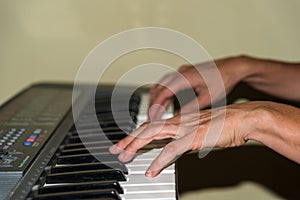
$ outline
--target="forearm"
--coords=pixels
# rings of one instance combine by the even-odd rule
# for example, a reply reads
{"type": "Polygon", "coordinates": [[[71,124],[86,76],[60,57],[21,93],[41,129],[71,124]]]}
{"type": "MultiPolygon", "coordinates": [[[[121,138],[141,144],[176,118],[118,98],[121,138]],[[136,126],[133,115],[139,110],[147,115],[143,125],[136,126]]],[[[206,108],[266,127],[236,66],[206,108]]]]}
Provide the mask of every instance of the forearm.
{"type": "Polygon", "coordinates": [[[300,101],[300,91],[299,93],[300,85],[300,63],[289,63],[277,61],[263,59],[259,59],[243,56],[239,57],[241,65],[240,68],[242,81],[246,83],[252,87],[263,92],[283,98],[295,101],[300,101]]]}
{"type": "Polygon", "coordinates": [[[255,140],[260,142],[264,144],[277,152],[294,161],[300,164],[300,109],[298,108],[282,104],[267,102],[263,102],[260,107],[259,105],[253,115],[253,127],[256,128],[247,134],[246,139],[255,140]]]}

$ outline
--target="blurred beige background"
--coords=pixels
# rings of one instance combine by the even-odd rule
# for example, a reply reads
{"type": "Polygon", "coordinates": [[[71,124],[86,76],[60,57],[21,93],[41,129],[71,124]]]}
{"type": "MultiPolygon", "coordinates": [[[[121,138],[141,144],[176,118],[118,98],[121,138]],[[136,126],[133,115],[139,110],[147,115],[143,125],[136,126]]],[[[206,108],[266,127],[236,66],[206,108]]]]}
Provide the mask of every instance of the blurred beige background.
{"type": "MultiPolygon", "coordinates": [[[[23,88],[35,82],[42,81],[51,81],[70,82],[74,80],[77,71],[83,60],[95,46],[112,35],[122,31],[138,27],[151,26],[170,28],[184,33],[193,38],[203,46],[213,58],[242,54],[292,61],[300,60],[300,1],[294,0],[285,1],[281,0],[228,0],[224,1],[216,0],[162,0],[158,1],[142,0],[108,0],[104,1],[98,0],[26,0],[0,0],[0,104],[4,101],[23,88]]],[[[125,72],[138,64],[156,62],[167,64],[175,68],[184,63],[183,59],[167,53],[148,50],[144,50],[124,56],[112,64],[103,78],[103,82],[114,82],[125,72]]],[[[224,193],[230,200],[238,196],[253,199],[254,192],[261,199],[275,198],[262,188],[254,185],[243,184],[241,188],[235,188],[218,193],[208,191],[201,194],[190,194],[184,199],[197,199],[201,197],[211,199],[219,197],[224,199],[224,193]]],[[[146,74],[158,78],[163,74],[146,74]]]]}
{"type": "MultiPolygon", "coordinates": [[[[109,0],[105,1],[97,0],[48,0],[42,1],[36,0],[16,1],[0,0],[0,103],[7,99],[21,89],[30,84],[39,81],[73,81],[80,64],[90,51],[99,43],[112,35],[132,28],[148,26],[154,26],[170,28],[184,33],[193,38],[203,46],[213,58],[223,57],[231,55],[244,54],[294,61],[300,59],[300,1],[264,0],[251,0],[246,1],[234,0],[219,1],[215,0],[188,0],[184,1],[174,0],[161,1],[139,0],[109,0]]],[[[185,62],[172,54],[144,50],[124,57],[116,61],[109,69],[103,78],[103,82],[114,82],[120,75],[138,64],[152,62],[160,62],[176,68],[185,62]]],[[[158,76],[156,73],[151,76],[158,76]]]]}

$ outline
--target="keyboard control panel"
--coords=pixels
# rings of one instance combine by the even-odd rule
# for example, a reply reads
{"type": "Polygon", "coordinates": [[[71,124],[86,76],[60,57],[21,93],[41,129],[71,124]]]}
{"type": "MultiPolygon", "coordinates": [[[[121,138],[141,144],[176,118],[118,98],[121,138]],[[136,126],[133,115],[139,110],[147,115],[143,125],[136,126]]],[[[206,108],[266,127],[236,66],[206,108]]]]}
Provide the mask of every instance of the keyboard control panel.
{"type": "Polygon", "coordinates": [[[71,107],[71,100],[72,90],[63,88],[47,88],[43,87],[42,89],[37,86],[23,92],[15,98],[5,104],[0,111],[0,172],[16,172],[18,171],[24,173],[37,154],[38,154],[57,126],[71,107]]]}

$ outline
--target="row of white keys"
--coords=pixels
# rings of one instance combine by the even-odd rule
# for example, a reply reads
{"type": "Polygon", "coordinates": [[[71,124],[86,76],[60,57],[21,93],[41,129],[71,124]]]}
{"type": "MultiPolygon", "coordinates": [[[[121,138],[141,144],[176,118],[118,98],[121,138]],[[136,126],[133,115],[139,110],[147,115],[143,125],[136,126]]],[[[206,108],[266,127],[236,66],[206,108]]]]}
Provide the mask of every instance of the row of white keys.
{"type": "MultiPolygon", "coordinates": [[[[175,168],[174,163],[167,168],[162,171],[161,174],[154,178],[149,178],[145,176],[145,172],[151,163],[161,151],[161,149],[153,149],[145,153],[140,154],[135,157],[132,162],[125,165],[128,169],[127,182],[119,182],[124,189],[124,193],[125,194],[121,195],[122,199],[135,200],[151,199],[162,200],[176,200],[176,189],[175,172],[175,168]]],[[[137,126],[139,127],[141,124],[147,120],[147,111],[149,104],[149,94],[145,94],[141,96],[141,101],[139,110],[137,126]]],[[[162,118],[168,118],[173,116],[173,109],[171,106],[168,110],[162,118]]]]}

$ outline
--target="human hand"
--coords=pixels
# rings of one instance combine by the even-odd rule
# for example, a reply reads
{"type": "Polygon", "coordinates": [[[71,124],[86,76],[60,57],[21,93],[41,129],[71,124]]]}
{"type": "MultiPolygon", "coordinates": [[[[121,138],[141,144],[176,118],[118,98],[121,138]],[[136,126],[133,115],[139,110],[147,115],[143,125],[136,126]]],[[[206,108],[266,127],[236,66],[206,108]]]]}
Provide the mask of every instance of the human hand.
{"type": "Polygon", "coordinates": [[[178,72],[174,72],[166,75],[150,90],[150,95],[151,99],[149,109],[149,119],[152,120],[159,119],[170,104],[172,98],[180,91],[193,88],[196,94],[194,99],[182,107],[180,111],[182,113],[194,112],[200,109],[202,109],[223,98],[233,89],[235,85],[245,77],[246,71],[244,67],[248,57],[242,56],[216,60],[213,62],[208,62],[196,65],[185,65],[179,68],[178,72]]]}
{"type": "Polygon", "coordinates": [[[137,151],[154,140],[159,140],[169,138],[173,138],[174,140],[166,145],[162,151],[152,163],[146,172],[146,176],[151,177],[155,177],[167,166],[179,156],[190,150],[200,150],[204,148],[221,147],[230,147],[242,145],[247,141],[248,133],[255,131],[256,126],[263,127],[254,119],[257,117],[256,110],[258,103],[252,102],[247,103],[231,105],[227,107],[223,107],[209,110],[198,111],[194,113],[182,114],[166,120],[158,120],[145,123],[139,128],[110,148],[110,152],[114,154],[119,154],[119,160],[123,162],[127,162],[131,160],[137,151]]]}

